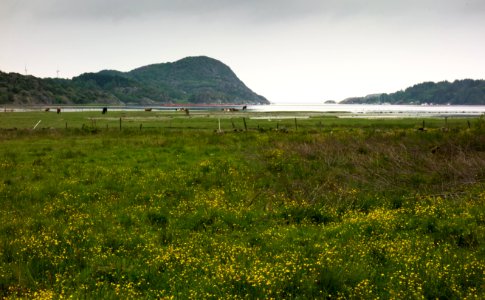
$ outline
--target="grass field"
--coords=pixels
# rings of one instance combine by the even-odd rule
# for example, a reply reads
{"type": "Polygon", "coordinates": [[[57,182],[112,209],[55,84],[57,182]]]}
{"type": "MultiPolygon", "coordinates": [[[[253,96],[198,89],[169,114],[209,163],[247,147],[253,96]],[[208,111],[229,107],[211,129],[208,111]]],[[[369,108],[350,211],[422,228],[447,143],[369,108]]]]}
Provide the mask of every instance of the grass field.
{"type": "Polygon", "coordinates": [[[340,119],[332,115],[304,114],[257,114],[196,112],[189,116],[174,112],[109,112],[106,116],[96,112],[62,113],[26,112],[22,113],[0,113],[0,287],[0,298],[50,299],[73,298],[97,299],[208,298],[271,298],[412,299],[416,298],[479,299],[485,297],[485,125],[484,119],[425,119],[425,131],[421,130],[423,119],[380,120],[340,119]]]}

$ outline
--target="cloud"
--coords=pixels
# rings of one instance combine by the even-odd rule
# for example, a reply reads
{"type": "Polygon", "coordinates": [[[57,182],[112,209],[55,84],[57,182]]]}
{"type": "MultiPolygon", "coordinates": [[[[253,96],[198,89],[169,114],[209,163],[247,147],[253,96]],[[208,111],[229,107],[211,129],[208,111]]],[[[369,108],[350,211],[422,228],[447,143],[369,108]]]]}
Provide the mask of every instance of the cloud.
{"type": "Polygon", "coordinates": [[[309,17],[329,17],[334,19],[366,16],[372,18],[384,16],[389,17],[404,15],[457,15],[464,16],[472,14],[485,14],[485,1],[479,0],[409,0],[405,1],[371,0],[367,1],[359,0],[219,0],[125,0],[26,0],[22,1],[14,0],[2,0],[2,17],[6,18],[21,14],[26,14],[37,20],[52,20],[65,19],[73,21],[120,21],[154,16],[163,17],[174,17],[174,16],[229,20],[236,22],[243,22],[250,25],[252,21],[258,24],[277,22],[289,22],[309,17]]]}
{"type": "Polygon", "coordinates": [[[4,17],[27,14],[36,19],[65,18],[73,20],[122,20],[126,18],[135,18],[153,15],[160,15],[211,16],[211,17],[228,15],[242,17],[258,16],[262,19],[270,19],[291,17],[312,12],[318,6],[319,1],[311,0],[302,1],[290,0],[275,1],[271,0],[250,0],[246,1],[220,0],[183,0],[179,1],[165,0],[85,0],[81,1],[57,0],[45,0],[41,1],[33,0],[18,1],[12,0],[4,0],[2,4],[4,17]]]}

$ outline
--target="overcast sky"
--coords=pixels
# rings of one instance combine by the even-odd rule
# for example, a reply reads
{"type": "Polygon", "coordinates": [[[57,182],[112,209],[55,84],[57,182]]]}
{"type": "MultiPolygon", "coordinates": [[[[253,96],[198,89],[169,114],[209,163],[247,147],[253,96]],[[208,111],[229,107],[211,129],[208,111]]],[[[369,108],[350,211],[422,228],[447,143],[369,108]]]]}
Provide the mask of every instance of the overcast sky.
{"type": "Polygon", "coordinates": [[[148,64],[175,61],[187,56],[207,55],[228,65],[248,87],[275,103],[316,103],[331,99],[340,100],[348,97],[383,92],[393,92],[424,81],[437,81],[469,78],[485,80],[485,0],[216,0],[0,0],[0,71],[26,73],[40,77],[57,77],[70,78],[82,73],[110,69],[126,71],[148,64]]]}

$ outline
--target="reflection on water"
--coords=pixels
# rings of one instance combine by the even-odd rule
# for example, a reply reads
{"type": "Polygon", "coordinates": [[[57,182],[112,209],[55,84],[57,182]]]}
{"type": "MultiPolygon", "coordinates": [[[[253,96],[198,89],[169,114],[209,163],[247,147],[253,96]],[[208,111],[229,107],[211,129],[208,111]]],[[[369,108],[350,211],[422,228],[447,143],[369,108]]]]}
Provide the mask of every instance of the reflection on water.
{"type": "Polygon", "coordinates": [[[325,105],[276,105],[254,106],[249,106],[247,110],[263,112],[327,112],[346,113],[368,115],[374,115],[378,114],[389,115],[405,115],[409,116],[416,115],[428,115],[432,116],[437,115],[480,115],[485,114],[485,106],[447,106],[429,105],[425,106],[417,105],[372,105],[350,104],[327,104],[325,105]]]}

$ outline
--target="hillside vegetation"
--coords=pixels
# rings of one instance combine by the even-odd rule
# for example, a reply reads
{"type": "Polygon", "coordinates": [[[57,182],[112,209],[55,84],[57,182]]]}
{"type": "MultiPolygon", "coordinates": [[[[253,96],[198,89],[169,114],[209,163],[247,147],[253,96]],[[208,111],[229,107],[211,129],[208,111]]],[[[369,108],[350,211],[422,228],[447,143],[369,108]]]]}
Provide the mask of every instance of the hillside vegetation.
{"type": "Polygon", "coordinates": [[[187,103],[201,104],[265,104],[269,103],[265,98],[251,91],[234,73],[229,67],[217,60],[207,57],[188,57],[173,63],[165,63],[146,66],[127,72],[122,72],[111,70],[106,70],[95,73],[85,73],[70,80],[49,78],[44,79],[12,73],[0,73],[0,104],[27,105],[46,104],[156,104],[187,103]]]}
{"type": "Polygon", "coordinates": [[[478,80],[466,79],[464,80],[457,80],[453,82],[444,81],[436,83],[432,82],[426,82],[415,85],[404,90],[389,94],[375,94],[362,97],[348,98],[339,103],[346,104],[382,104],[386,103],[393,104],[416,104],[465,105],[485,105],[485,80],[478,80]]]}

